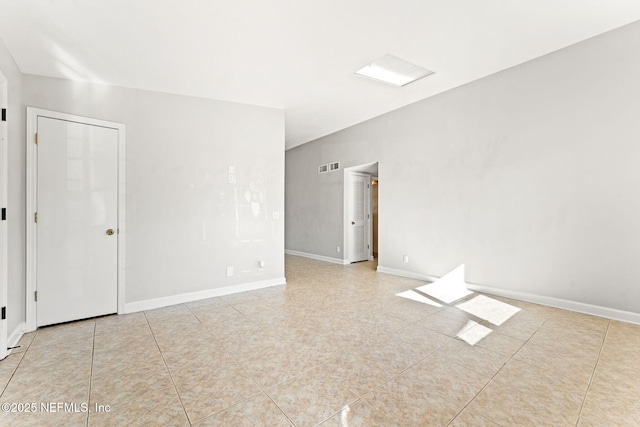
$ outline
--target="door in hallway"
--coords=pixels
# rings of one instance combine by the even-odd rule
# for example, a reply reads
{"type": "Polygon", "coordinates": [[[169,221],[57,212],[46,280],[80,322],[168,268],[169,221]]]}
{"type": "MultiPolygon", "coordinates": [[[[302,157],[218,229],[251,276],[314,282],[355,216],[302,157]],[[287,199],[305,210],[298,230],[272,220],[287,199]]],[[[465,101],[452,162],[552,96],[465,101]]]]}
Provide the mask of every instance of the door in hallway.
{"type": "Polygon", "coordinates": [[[349,202],[348,215],[349,239],[350,263],[368,260],[369,252],[369,223],[370,191],[370,179],[369,175],[354,172],[348,174],[349,179],[348,190],[348,204],[349,202]]]}

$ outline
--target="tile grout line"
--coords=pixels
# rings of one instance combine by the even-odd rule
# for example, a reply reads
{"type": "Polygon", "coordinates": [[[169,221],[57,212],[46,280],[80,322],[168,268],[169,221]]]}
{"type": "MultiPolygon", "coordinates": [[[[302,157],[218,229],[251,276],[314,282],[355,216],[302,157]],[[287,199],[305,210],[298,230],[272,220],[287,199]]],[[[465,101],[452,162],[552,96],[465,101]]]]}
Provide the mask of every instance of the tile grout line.
{"type": "MultiPolygon", "coordinates": [[[[293,426],[297,426],[294,422],[272,397],[267,390],[272,389],[305,373],[317,368],[322,370],[322,366],[327,365],[329,362],[322,363],[304,370],[291,377],[281,381],[269,387],[265,387],[258,381],[254,377],[239,361],[246,359],[250,356],[240,359],[238,359],[232,355],[235,361],[238,365],[254,382],[261,390],[264,395],[269,398],[293,426]]],[[[268,334],[270,333],[265,330],[257,323],[246,314],[237,309],[233,304],[224,307],[230,307],[240,314],[247,320],[255,324],[259,329],[268,334]]],[[[235,403],[215,413],[218,413],[248,399],[249,399],[260,393],[257,393],[235,403]]],[[[342,407],[340,410],[332,414],[326,419],[317,424],[318,425],[322,424],[342,410],[342,407]]],[[[353,404],[362,398],[349,390],[352,393],[356,396],[356,399],[349,403],[353,404]]],[[[198,320],[202,324],[208,329],[191,309],[187,305],[187,307],[198,320]]],[[[294,344],[297,341],[285,339],[284,341],[289,341],[294,344]]],[[[209,416],[215,415],[214,413],[209,416]]]]}
{"type": "Polygon", "coordinates": [[[295,427],[296,425],[293,421],[286,413],[265,390],[263,392],[268,399],[274,404],[291,424],[291,425],[295,427]]]}
{"type": "Polygon", "coordinates": [[[154,341],[163,361],[164,366],[168,373],[177,396],[179,400],[185,415],[190,426],[193,424],[186,410],[186,409],[176,385],[170,370],[167,364],[163,353],[156,339],[155,334],[147,316],[146,311],[143,311],[144,316],[148,326],[154,339],[154,341]]]}
{"type": "MultiPolygon", "coordinates": [[[[456,415],[447,425],[447,426],[451,424],[486,388],[492,383],[495,378],[504,368],[514,357],[532,338],[540,329],[547,322],[548,318],[547,317],[534,332],[530,336],[504,363],[500,368],[490,379],[456,415]]],[[[499,425],[501,424],[486,415],[480,414],[483,417],[488,419],[494,423],[499,425]]]]}
{"type": "MultiPolygon", "coordinates": [[[[407,367],[399,371],[381,383],[365,394],[366,395],[371,393],[381,388],[386,384],[400,376],[439,350],[453,340],[455,340],[455,338],[449,336],[436,331],[433,331],[439,334],[443,335],[448,338],[448,341],[443,344],[411,364],[407,367]]],[[[351,402],[352,403],[362,400],[369,403],[363,396],[359,396],[355,401],[351,402]]],[[[383,412],[382,417],[389,420],[395,424],[395,421],[390,420],[383,412]]],[[[366,355],[374,357],[367,352],[366,355]]],[[[333,416],[341,411],[339,411],[331,415],[333,416]]],[[[441,394],[436,392],[439,396],[441,394]]],[[[327,420],[322,421],[326,422],[327,420]]]]}
{"type": "MultiPolygon", "coordinates": [[[[22,363],[26,354],[26,353],[29,349],[33,340],[39,331],[36,328],[36,333],[32,339],[29,343],[29,345],[22,354],[19,361],[6,384],[0,393],[0,398],[4,396],[4,392],[5,392],[18,369],[22,363]]],[[[6,357],[5,359],[2,360],[6,360],[6,357]]]]}
{"type": "MultiPolygon", "coordinates": [[[[399,371],[375,387],[366,394],[368,394],[380,388],[392,380],[398,377],[428,357],[432,355],[452,341],[456,339],[438,331],[432,331],[447,338],[447,341],[440,346],[430,352],[409,365],[409,366],[399,371]]],[[[440,310],[430,314],[419,320],[413,322],[409,322],[397,328],[397,331],[406,327],[409,327],[435,314],[440,310]]],[[[364,396],[358,396],[358,398],[352,402],[349,402],[352,404],[361,400],[368,403],[364,396]]],[[[326,421],[340,412],[343,409],[341,409],[319,424],[319,425],[326,421]]],[[[385,313],[384,309],[380,309],[375,312],[381,313],[385,313]]],[[[389,420],[387,416],[383,414],[382,418],[389,420]]],[[[367,352],[362,353],[372,357],[374,357],[367,352]]],[[[353,394],[357,396],[357,394],[352,392],[353,394]]]]}
{"type": "MultiPolygon", "coordinates": [[[[394,421],[393,421],[388,417],[384,414],[379,414],[379,416],[385,420],[385,421],[390,424],[386,427],[399,427],[401,426],[394,421]]],[[[364,404],[371,406],[372,406],[370,402],[365,399],[363,395],[356,400],[350,403],[351,404],[355,404],[360,402],[364,402],[364,404]]],[[[341,410],[332,415],[332,417],[336,415],[341,412],[344,408],[341,409],[341,410]]],[[[318,426],[323,423],[324,423],[330,419],[331,419],[331,417],[326,420],[325,419],[322,423],[318,424],[318,426]]],[[[348,424],[345,426],[348,427],[348,424]]]]}
{"type": "MultiPolygon", "coordinates": [[[[294,375],[268,387],[262,385],[239,361],[244,360],[252,356],[249,356],[242,359],[236,359],[234,358],[239,366],[254,382],[260,388],[262,393],[274,403],[274,404],[282,413],[289,421],[293,426],[297,426],[294,422],[284,410],[277,403],[268,392],[269,389],[273,389],[278,386],[282,384],[306,373],[314,369],[321,369],[322,371],[322,366],[327,365],[329,362],[322,363],[304,370],[294,375]]],[[[252,395],[242,400],[244,401],[256,395],[252,395]]],[[[326,421],[327,420],[322,420],[318,425],[326,421]]],[[[332,414],[329,418],[330,418],[336,414],[332,414]]],[[[288,339],[284,339],[284,341],[289,341],[288,339]]],[[[290,343],[295,343],[295,341],[291,341],[290,343]]],[[[234,405],[238,403],[237,401],[234,405]]]]}
{"type": "MultiPolygon", "coordinates": [[[[235,405],[251,398],[262,392],[270,398],[266,393],[266,391],[259,382],[255,380],[253,376],[241,365],[238,359],[229,352],[229,354],[237,366],[243,370],[260,389],[261,391],[246,397],[238,401],[233,402],[229,405],[199,420],[194,420],[194,422],[198,422],[215,415],[235,405]]],[[[186,308],[197,320],[205,329],[207,333],[211,334],[213,339],[217,341],[225,351],[227,351],[223,344],[210,330],[210,329],[187,304],[184,304],[186,308]]],[[[245,318],[253,323],[255,323],[232,305],[225,306],[215,307],[212,309],[221,309],[229,307],[233,309],[245,318]]],[[[166,366],[180,400],[182,405],[182,400],[173,381],[173,377],[165,361],[165,366],[166,366]]],[[[191,420],[187,415],[189,421],[192,426],[193,422],[191,420]]],[[[164,356],[159,347],[159,350],[164,360],[164,356]]],[[[153,337],[155,341],[155,335],[152,330],[153,337]]],[[[256,324],[261,330],[263,328],[256,324]]],[[[156,340],[156,345],[158,345],[156,340]]],[[[184,403],[183,408],[184,410],[184,403]]]]}
{"type": "Polygon", "coordinates": [[[605,346],[608,333],[611,323],[610,318],[607,323],[607,327],[605,333],[603,337],[601,346],[596,363],[594,367],[586,390],[584,395],[576,423],[576,427],[578,426],[583,412],[587,397],[592,385],[592,383],[596,373],[598,365],[599,365],[601,356],[605,346]]]}
{"type": "MultiPolygon", "coordinates": [[[[446,425],[450,425],[493,380],[503,368],[513,357],[531,338],[542,326],[547,321],[545,320],[536,330],[518,349],[514,354],[510,356],[508,360],[504,362],[500,368],[478,392],[473,397],[446,425]]],[[[409,366],[387,380],[374,389],[375,390],[379,388],[393,379],[399,376],[419,363],[423,360],[432,355],[449,343],[458,339],[455,337],[451,337],[438,331],[432,330],[435,332],[443,335],[450,339],[444,344],[409,366]]],[[[475,293],[470,296],[463,297],[450,304],[445,303],[440,309],[426,316],[421,320],[409,323],[412,325],[437,314],[439,312],[451,307],[455,307],[454,303],[470,300],[472,297],[481,293],[475,293]]],[[[454,362],[450,362],[457,366],[467,369],[469,369],[454,362]]],[[[484,350],[491,351],[488,348],[484,350]]],[[[494,423],[496,422],[488,417],[494,423]]]]}
{"type": "MultiPolygon", "coordinates": [[[[97,326],[97,322],[94,321],[92,343],[91,366],[89,376],[89,387],[88,400],[87,404],[90,405],[91,401],[92,386],[93,376],[93,370],[95,358],[95,339],[97,326]]],[[[85,426],[89,427],[90,410],[90,406],[89,406],[85,422],[85,426]]]]}

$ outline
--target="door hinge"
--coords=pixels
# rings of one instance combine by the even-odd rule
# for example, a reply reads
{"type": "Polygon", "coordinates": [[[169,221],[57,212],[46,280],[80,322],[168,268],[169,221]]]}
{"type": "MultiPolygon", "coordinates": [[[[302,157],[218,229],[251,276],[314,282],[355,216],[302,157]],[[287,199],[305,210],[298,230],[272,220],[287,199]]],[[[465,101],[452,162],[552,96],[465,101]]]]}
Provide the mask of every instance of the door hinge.
{"type": "Polygon", "coordinates": [[[37,303],[38,297],[38,293],[36,290],[34,293],[34,299],[37,303]]]}
{"type": "Polygon", "coordinates": [[[38,133],[36,133],[35,136],[35,144],[38,145],[38,133]]]}
{"type": "Polygon", "coordinates": [[[34,216],[35,223],[39,222],[38,221],[38,213],[36,212],[34,216]]]}
{"type": "Polygon", "coordinates": [[[6,109],[4,108],[3,107],[1,115],[1,119],[2,121],[6,121],[6,109]]]}
{"type": "Polygon", "coordinates": [[[6,208],[2,208],[1,219],[3,221],[7,220],[6,219],[6,208]]]}
{"type": "Polygon", "coordinates": [[[1,318],[0,320],[5,320],[6,318],[6,306],[5,306],[1,308],[1,318]]]}

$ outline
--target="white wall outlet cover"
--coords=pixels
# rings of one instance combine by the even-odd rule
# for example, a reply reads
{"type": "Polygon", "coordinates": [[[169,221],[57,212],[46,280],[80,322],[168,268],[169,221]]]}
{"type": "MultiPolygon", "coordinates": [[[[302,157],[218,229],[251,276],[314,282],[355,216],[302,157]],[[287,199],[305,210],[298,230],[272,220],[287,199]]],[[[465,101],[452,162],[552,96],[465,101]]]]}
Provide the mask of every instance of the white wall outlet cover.
{"type": "Polygon", "coordinates": [[[265,262],[264,260],[260,260],[259,262],[259,266],[260,268],[264,268],[265,266],[265,262]]]}
{"type": "Polygon", "coordinates": [[[405,263],[409,263],[409,257],[408,255],[404,255],[403,258],[403,262],[405,263]]]}
{"type": "Polygon", "coordinates": [[[280,217],[280,213],[276,211],[275,210],[272,214],[273,219],[279,219],[280,217]]]}
{"type": "Polygon", "coordinates": [[[339,254],[341,250],[340,246],[339,245],[338,247],[337,245],[336,250],[339,254]]]}
{"type": "Polygon", "coordinates": [[[227,266],[226,273],[227,277],[229,277],[233,276],[234,272],[234,270],[233,266],[227,266]]]}

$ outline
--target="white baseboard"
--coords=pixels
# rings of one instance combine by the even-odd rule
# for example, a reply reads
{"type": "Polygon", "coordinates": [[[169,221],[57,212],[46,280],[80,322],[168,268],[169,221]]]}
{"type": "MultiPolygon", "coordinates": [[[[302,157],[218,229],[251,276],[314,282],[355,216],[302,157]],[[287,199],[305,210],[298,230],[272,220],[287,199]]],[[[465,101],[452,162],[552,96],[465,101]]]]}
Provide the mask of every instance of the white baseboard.
{"type": "MultiPolygon", "coordinates": [[[[8,337],[7,342],[7,347],[12,347],[16,346],[24,334],[26,330],[26,324],[25,322],[21,322],[8,337]]],[[[10,355],[11,351],[9,351],[10,355]]]]}
{"type": "Polygon", "coordinates": [[[285,254],[303,257],[323,261],[343,265],[349,264],[350,263],[346,260],[319,255],[285,249],[285,254]]]}
{"type": "Polygon", "coordinates": [[[286,278],[282,278],[246,283],[237,285],[194,292],[164,297],[140,301],[125,303],[125,310],[122,314],[131,313],[158,308],[215,297],[237,293],[247,291],[255,290],[273,286],[282,285],[286,285],[286,278]]]}
{"type": "Polygon", "coordinates": [[[510,298],[533,303],[554,307],[567,310],[621,321],[636,324],[640,324],[640,313],[629,312],[621,310],[578,302],[540,295],[508,290],[475,284],[467,282],[467,288],[472,291],[510,298]]]}
{"type": "Polygon", "coordinates": [[[408,278],[427,281],[434,282],[441,277],[426,275],[422,274],[403,270],[396,269],[380,266],[377,267],[377,272],[379,272],[408,278]]]}

